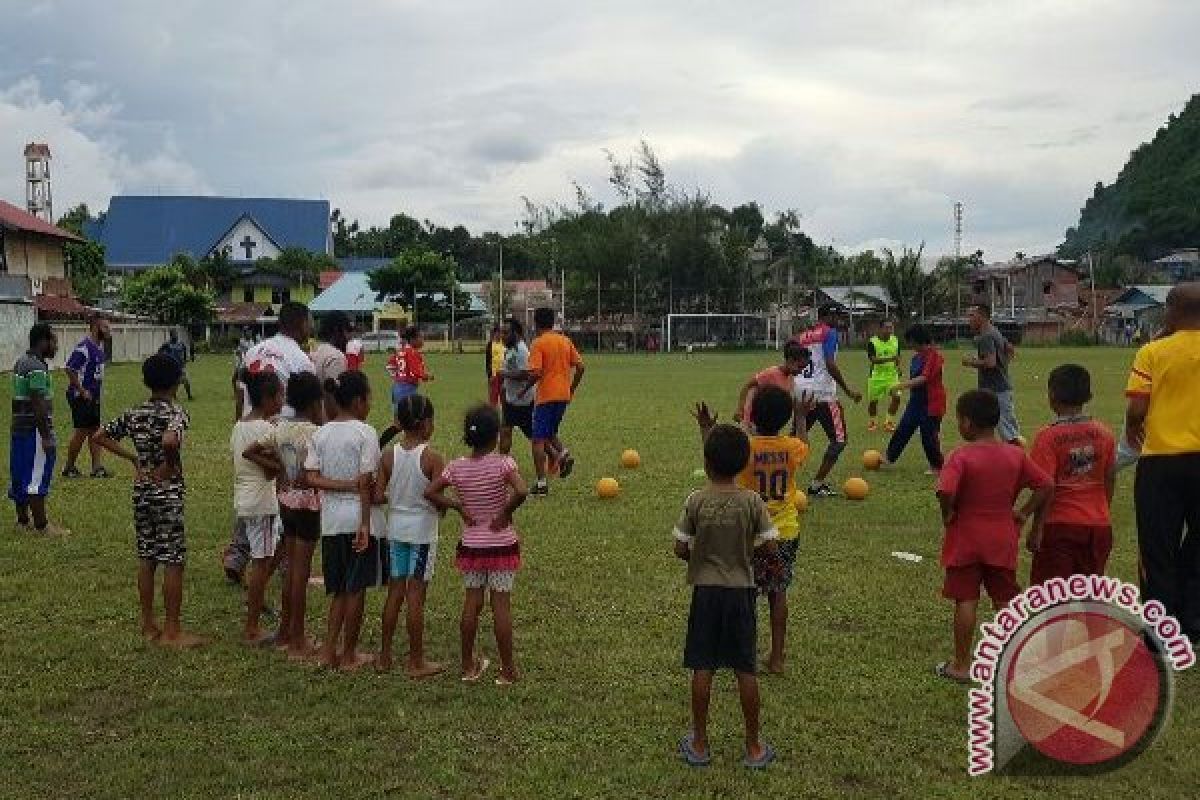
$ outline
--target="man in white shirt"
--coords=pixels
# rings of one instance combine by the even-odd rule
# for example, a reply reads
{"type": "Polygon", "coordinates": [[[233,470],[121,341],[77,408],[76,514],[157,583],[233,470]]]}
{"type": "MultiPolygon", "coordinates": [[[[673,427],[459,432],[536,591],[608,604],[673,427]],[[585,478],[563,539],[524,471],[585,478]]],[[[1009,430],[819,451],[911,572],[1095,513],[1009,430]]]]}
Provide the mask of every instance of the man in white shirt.
{"type": "Polygon", "coordinates": [[[524,340],[524,326],[515,318],[508,321],[504,336],[505,352],[497,376],[502,379],[501,395],[502,407],[502,424],[499,436],[498,451],[506,455],[510,453],[514,428],[521,430],[529,441],[534,440],[532,427],[534,394],[527,386],[529,349],[524,340]]]}
{"type": "Polygon", "coordinates": [[[352,326],[349,317],[343,312],[335,311],[321,317],[318,337],[319,341],[310,354],[318,378],[324,386],[326,380],[334,379],[350,368],[346,351],[352,326]]]}

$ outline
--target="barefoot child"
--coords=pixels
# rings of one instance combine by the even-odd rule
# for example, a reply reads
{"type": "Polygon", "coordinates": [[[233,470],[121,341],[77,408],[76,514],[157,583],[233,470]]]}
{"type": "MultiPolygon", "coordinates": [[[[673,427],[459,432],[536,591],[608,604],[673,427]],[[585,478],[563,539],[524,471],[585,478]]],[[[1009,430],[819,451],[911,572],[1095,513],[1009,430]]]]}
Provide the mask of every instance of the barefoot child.
{"type": "Polygon", "coordinates": [[[97,444],[134,465],[136,471],[132,493],[136,551],[139,562],[137,579],[143,636],[166,646],[185,648],[204,644],[205,640],[182,630],[180,621],[186,548],[184,530],[184,503],[185,489],[180,456],[183,434],[189,425],[189,414],[174,401],[182,373],[180,365],[168,356],[154,354],[142,364],[144,383],[150,391],[150,400],[126,411],[103,427],[97,436],[97,444]],[[164,625],[159,629],[154,610],[155,572],[160,564],[163,568],[164,625]],[[132,440],[134,451],[130,451],[119,442],[127,437],[132,440]]]}
{"type": "Polygon", "coordinates": [[[960,435],[966,443],[950,454],[939,476],[937,494],[946,530],[940,560],[946,572],[942,595],[955,603],[953,626],[955,655],[953,662],[941,662],[934,668],[937,676],[960,683],[968,683],[972,641],[976,626],[980,587],[985,587],[995,609],[1002,609],[1021,591],[1015,579],[1019,532],[1028,512],[1038,521],[1053,486],[1052,479],[1027,456],[1024,450],[1001,441],[995,431],[1001,420],[1001,406],[995,394],[988,390],[970,390],[959,397],[956,408],[960,435]],[[1014,503],[1023,489],[1030,489],[1033,495],[1024,512],[1014,511],[1014,503]]]}
{"type": "Polygon", "coordinates": [[[249,415],[235,423],[230,436],[230,443],[234,472],[234,502],[237,519],[237,536],[248,542],[250,561],[247,577],[246,615],[242,638],[246,645],[259,646],[272,638],[260,625],[266,587],[273,569],[277,546],[276,523],[279,509],[274,478],[277,464],[273,458],[264,458],[255,452],[254,444],[272,434],[273,425],[268,420],[278,415],[284,404],[283,389],[275,372],[264,371],[249,375],[246,382],[251,411],[249,415]]]}
{"type": "Polygon", "coordinates": [[[372,535],[371,507],[374,491],[374,476],[379,464],[380,453],[375,430],[364,422],[370,411],[369,384],[361,372],[349,371],[326,383],[326,390],[333,395],[338,407],[337,416],[314,433],[305,461],[306,483],[311,487],[322,491],[321,514],[322,562],[326,592],[333,597],[329,607],[327,632],[318,661],[325,667],[354,671],[370,663],[371,657],[357,651],[363,616],[366,588],[382,585],[384,562],[378,540],[372,535]],[[338,652],[339,640],[344,647],[338,652]]]}
{"type": "Polygon", "coordinates": [[[314,435],[325,420],[322,384],[314,373],[303,372],[290,376],[286,393],[287,404],[296,412],[293,418],[280,418],[268,433],[251,447],[247,454],[272,463],[277,476],[277,494],[283,531],[283,549],[288,569],[283,576],[280,623],[277,643],[286,646],[289,658],[297,660],[311,657],[315,654],[305,634],[305,622],[307,590],[314,552],[321,530],[319,493],[305,483],[303,466],[314,435]]]}
{"type": "MultiPolygon", "coordinates": [[[[778,535],[765,503],[757,494],[737,486],[737,477],[751,460],[751,443],[739,426],[710,425],[704,440],[705,469],[710,483],[688,497],[674,532],[674,553],[688,563],[687,579],[692,588],[683,666],[692,671],[691,690],[692,730],[679,743],[680,756],[691,766],[707,766],[712,760],[707,724],[714,675],[717,669],[730,668],[735,672],[745,727],[745,767],[764,768],[775,759],[775,750],[760,738],[759,721],[760,701],[756,670],[755,581],[752,564],[757,549],[773,549],[778,535]]],[[[713,419],[702,404],[696,411],[697,420],[713,419]]]]}
{"type": "Polygon", "coordinates": [[[440,511],[454,509],[463,517],[464,529],[456,554],[456,565],[462,574],[466,591],[460,625],[462,681],[470,683],[478,682],[488,665],[487,659],[476,654],[475,641],[479,618],[487,593],[490,597],[496,641],[501,664],[497,685],[509,685],[518,679],[513,653],[511,598],[516,572],[520,565],[520,551],[517,533],[512,524],[512,515],[526,499],[528,491],[513,458],[494,453],[500,429],[499,414],[489,406],[483,405],[468,411],[464,423],[464,441],[472,450],[471,456],[452,461],[425,491],[425,498],[440,511]],[[446,497],[445,490],[454,488],[457,499],[446,497]]]}
{"type": "Polygon", "coordinates": [[[434,410],[432,402],[421,394],[404,397],[397,408],[396,423],[403,432],[402,441],[382,454],[380,479],[376,483],[376,502],[388,504],[389,586],[382,622],[381,649],[377,666],[382,671],[390,670],[392,663],[392,643],[401,609],[407,600],[406,628],[408,639],[408,656],[404,670],[410,678],[425,678],[444,672],[445,665],[425,660],[423,644],[425,598],[428,585],[433,575],[436,558],[439,518],[438,512],[425,498],[425,491],[436,476],[441,475],[445,465],[444,458],[428,445],[434,426],[434,410]]]}
{"type": "Polygon", "coordinates": [[[1083,366],[1069,364],[1054,368],[1048,378],[1049,403],[1057,418],[1055,422],[1039,431],[1033,443],[1031,457],[1035,463],[1054,478],[1054,491],[1044,514],[1043,524],[1032,526],[1027,538],[1028,549],[1033,553],[1030,584],[1040,584],[1054,577],[1067,578],[1075,574],[1104,574],[1112,543],[1110,508],[1116,481],[1116,439],[1108,428],[1084,414],[1084,406],[1092,399],[1090,374],[1083,366]]]}

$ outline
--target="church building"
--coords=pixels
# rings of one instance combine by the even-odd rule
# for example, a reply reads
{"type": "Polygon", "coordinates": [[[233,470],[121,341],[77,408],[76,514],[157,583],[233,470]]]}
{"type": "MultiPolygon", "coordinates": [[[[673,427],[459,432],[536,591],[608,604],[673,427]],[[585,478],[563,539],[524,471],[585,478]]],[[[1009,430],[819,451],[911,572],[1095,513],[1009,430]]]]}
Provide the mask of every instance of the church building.
{"type": "Polygon", "coordinates": [[[192,196],[114,196],[106,213],[85,227],[86,236],[104,245],[109,272],[120,274],[134,273],[168,263],[176,254],[187,254],[198,260],[223,251],[240,275],[229,296],[218,298],[218,306],[254,304],[262,310],[273,309],[290,300],[310,302],[315,295],[315,285],[297,285],[281,276],[257,271],[254,263],[264,257],[276,258],[285,248],[299,248],[314,253],[332,255],[329,201],[323,200],[192,196]]]}

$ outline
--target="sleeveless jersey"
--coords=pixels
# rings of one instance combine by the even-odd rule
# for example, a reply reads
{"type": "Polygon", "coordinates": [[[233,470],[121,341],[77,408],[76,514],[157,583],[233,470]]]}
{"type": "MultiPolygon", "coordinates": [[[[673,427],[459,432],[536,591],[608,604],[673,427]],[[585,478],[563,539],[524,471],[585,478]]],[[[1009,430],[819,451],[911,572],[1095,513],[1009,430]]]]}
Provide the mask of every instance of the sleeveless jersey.
{"type": "MultiPolygon", "coordinates": [[[[887,340],[883,340],[875,336],[871,337],[870,342],[874,350],[874,358],[895,358],[899,353],[899,339],[894,335],[887,340]]],[[[895,363],[888,363],[884,364],[872,364],[871,375],[871,381],[890,382],[894,383],[899,381],[899,372],[895,363]]]]}

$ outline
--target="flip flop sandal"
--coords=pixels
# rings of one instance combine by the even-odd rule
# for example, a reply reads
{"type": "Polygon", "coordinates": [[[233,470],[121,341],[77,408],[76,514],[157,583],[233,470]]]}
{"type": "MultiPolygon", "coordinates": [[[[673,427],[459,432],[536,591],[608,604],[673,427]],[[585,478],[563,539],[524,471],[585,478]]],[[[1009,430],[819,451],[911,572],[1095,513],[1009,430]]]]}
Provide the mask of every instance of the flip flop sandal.
{"type": "Polygon", "coordinates": [[[490,665],[490,661],[486,658],[481,658],[477,660],[478,668],[473,675],[464,675],[460,678],[462,682],[472,684],[479,682],[487,670],[490,665]]]}
{"type": "Polygon", "coordinates": [[[756,759],[751,759],[748,753],[743,761],[743,766],[749,769],[757,770],[766,768],[769,765],[776,759],[777,754],[774,748],[768,743],[764,743],[764,749],[762,755],[756,759]]]}
{"type": "Polygon", "coordinates": [[[951,673],[948,662],[940,662],[934,668],[934,674],[939,678],[961,685],[970,685],[974,682],[969,678],[960,677],[951,673]]]}
{"type": "Polygon", "coordinates": [[[704,767],[709,765],[712,760],[711,747],[708,753],[702,754],[697,753],[693,746],[693,734],[689,733],[682,737],[679,743],[679,752],[682,758],[689,767],[704,767]]]}

